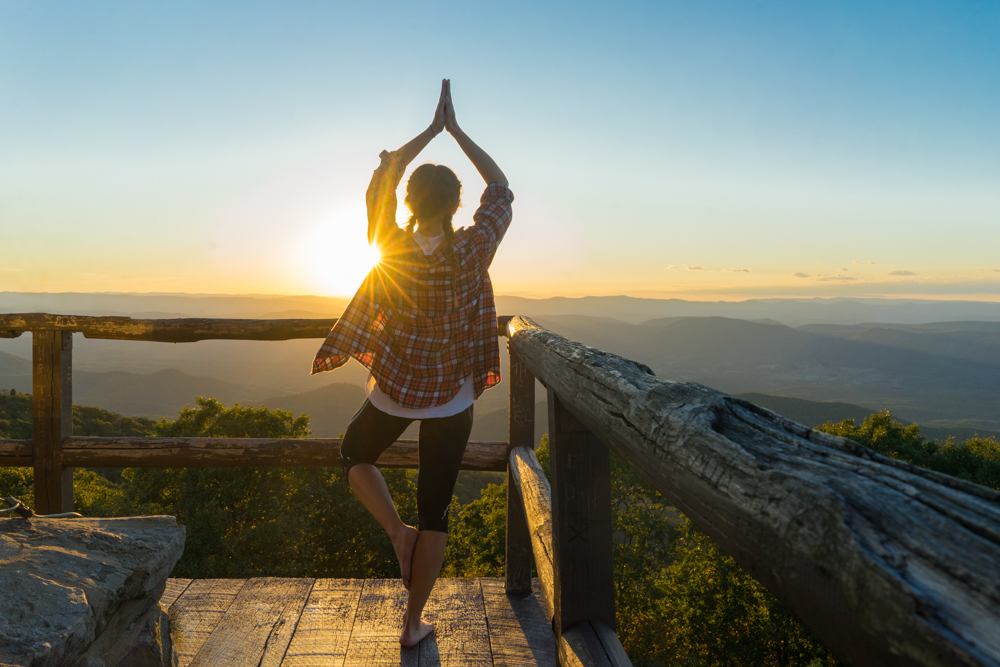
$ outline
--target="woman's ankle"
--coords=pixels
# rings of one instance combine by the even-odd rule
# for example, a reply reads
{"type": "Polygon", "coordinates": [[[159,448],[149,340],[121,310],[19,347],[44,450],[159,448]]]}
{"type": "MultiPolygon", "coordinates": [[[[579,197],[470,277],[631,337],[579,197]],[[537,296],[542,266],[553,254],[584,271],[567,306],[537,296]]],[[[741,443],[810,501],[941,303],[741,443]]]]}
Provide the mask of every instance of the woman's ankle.
{"type": "Polygon", "coordinates": [[[387,530],[388,535],[393,542],[396,543],[403,539],[409,531],[413,530],[413,527],[406,524],[400,521],[387,530]]]}

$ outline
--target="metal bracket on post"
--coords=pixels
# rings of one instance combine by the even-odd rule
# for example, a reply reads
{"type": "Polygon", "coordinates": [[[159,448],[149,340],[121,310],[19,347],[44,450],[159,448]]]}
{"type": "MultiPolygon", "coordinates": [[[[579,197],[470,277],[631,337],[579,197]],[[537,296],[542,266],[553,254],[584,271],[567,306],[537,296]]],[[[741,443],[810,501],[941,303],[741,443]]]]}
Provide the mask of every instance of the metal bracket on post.
{"type": "Polygon", "coordinates": [[[62,440],[72,435],[72,332],[47,330],[32,331],[33,381],[32,395],[33,415],[33,454],[35,504],[40,514],[54,514],[73,511],[72,469],[63,468],[61,458],[62,440]]]}
{"type": "MultiPolygon", "coordinates": [[[[532,551],[530,535],[523,504],[508,463],[506,501],[506,512],[505,591],[512,595],[528,595],[531,591],[532,551]]],[[[509,393],[508,420],[508,445],[511,449],[522,445],[534,450],[534,436],[535,380],[534,375],[508,342],[510,366],[508,371],[509,393]]]]}
{"type": "Polygon", "coordinates": [[[609,453],[605,445],[568,411],[551,388],[548,395],[555,593],[553,603],[555,617],[553,625],[558,638],[573,625],[583,621],[602,623],[613,630],[616,626],[614,578],[612,548],[612,518],[609,453]]]}

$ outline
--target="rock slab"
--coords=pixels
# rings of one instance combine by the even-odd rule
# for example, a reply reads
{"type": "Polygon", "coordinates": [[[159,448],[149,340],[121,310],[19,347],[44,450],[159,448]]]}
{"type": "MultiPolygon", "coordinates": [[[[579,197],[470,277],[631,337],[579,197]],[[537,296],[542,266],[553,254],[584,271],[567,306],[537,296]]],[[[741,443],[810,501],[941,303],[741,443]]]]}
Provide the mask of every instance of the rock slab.
{"type": "Polygon", "coordinates": [[[171,516],[148,517],[45,519],[36,517],[0,519],[0,667],[116,667],[137,651],[169,653],[159,640],[163,633],[164,615],[158,603],[168,576],[183,551],[185,531],[171,516]]]}

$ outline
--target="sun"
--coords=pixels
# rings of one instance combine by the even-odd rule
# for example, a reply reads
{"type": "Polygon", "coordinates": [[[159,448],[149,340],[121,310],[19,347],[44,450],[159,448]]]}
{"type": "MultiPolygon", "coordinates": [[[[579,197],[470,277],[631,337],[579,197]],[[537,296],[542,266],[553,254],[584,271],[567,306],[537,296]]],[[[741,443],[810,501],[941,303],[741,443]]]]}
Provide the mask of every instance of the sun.
{"type": "Polygon", "coordinates": [[[369,272],[380,261],[380,255],[377,247],[368,245],[366,236],[367,224],[365,209],[338,211],[313,228],[305,237],[295,261],[300,263],[298,267],[314,292],[329,296],[353,296],[369,272]]]}

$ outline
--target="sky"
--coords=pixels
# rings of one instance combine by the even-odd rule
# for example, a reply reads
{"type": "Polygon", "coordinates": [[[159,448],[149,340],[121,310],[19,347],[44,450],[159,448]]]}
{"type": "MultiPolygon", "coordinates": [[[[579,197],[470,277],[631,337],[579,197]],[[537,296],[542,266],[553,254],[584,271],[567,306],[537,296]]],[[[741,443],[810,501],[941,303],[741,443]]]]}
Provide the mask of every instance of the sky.
{"type": "MultiPolygon", "coordinates": [[[[351,295],[374,260],[365,240],[364,192],[381,150],[398,148],[430,124],[443,76],[450,78],[458,122],[504,169],[515,195],[513,223],[490,269],[496,293],[529,296],[627,295],[731,300],[783,296],[879,296],[1000,300],[1000,2],[714,2],[588,3],[87,2],[69,3],[6,0],[0,4],[0,291],[156,292],[351,295]]],[[[465,192],[455,226],[469,225],[484,183],[450,137],[442,133],[414,163],[445,163],[459,174],[465,192]]]]}

